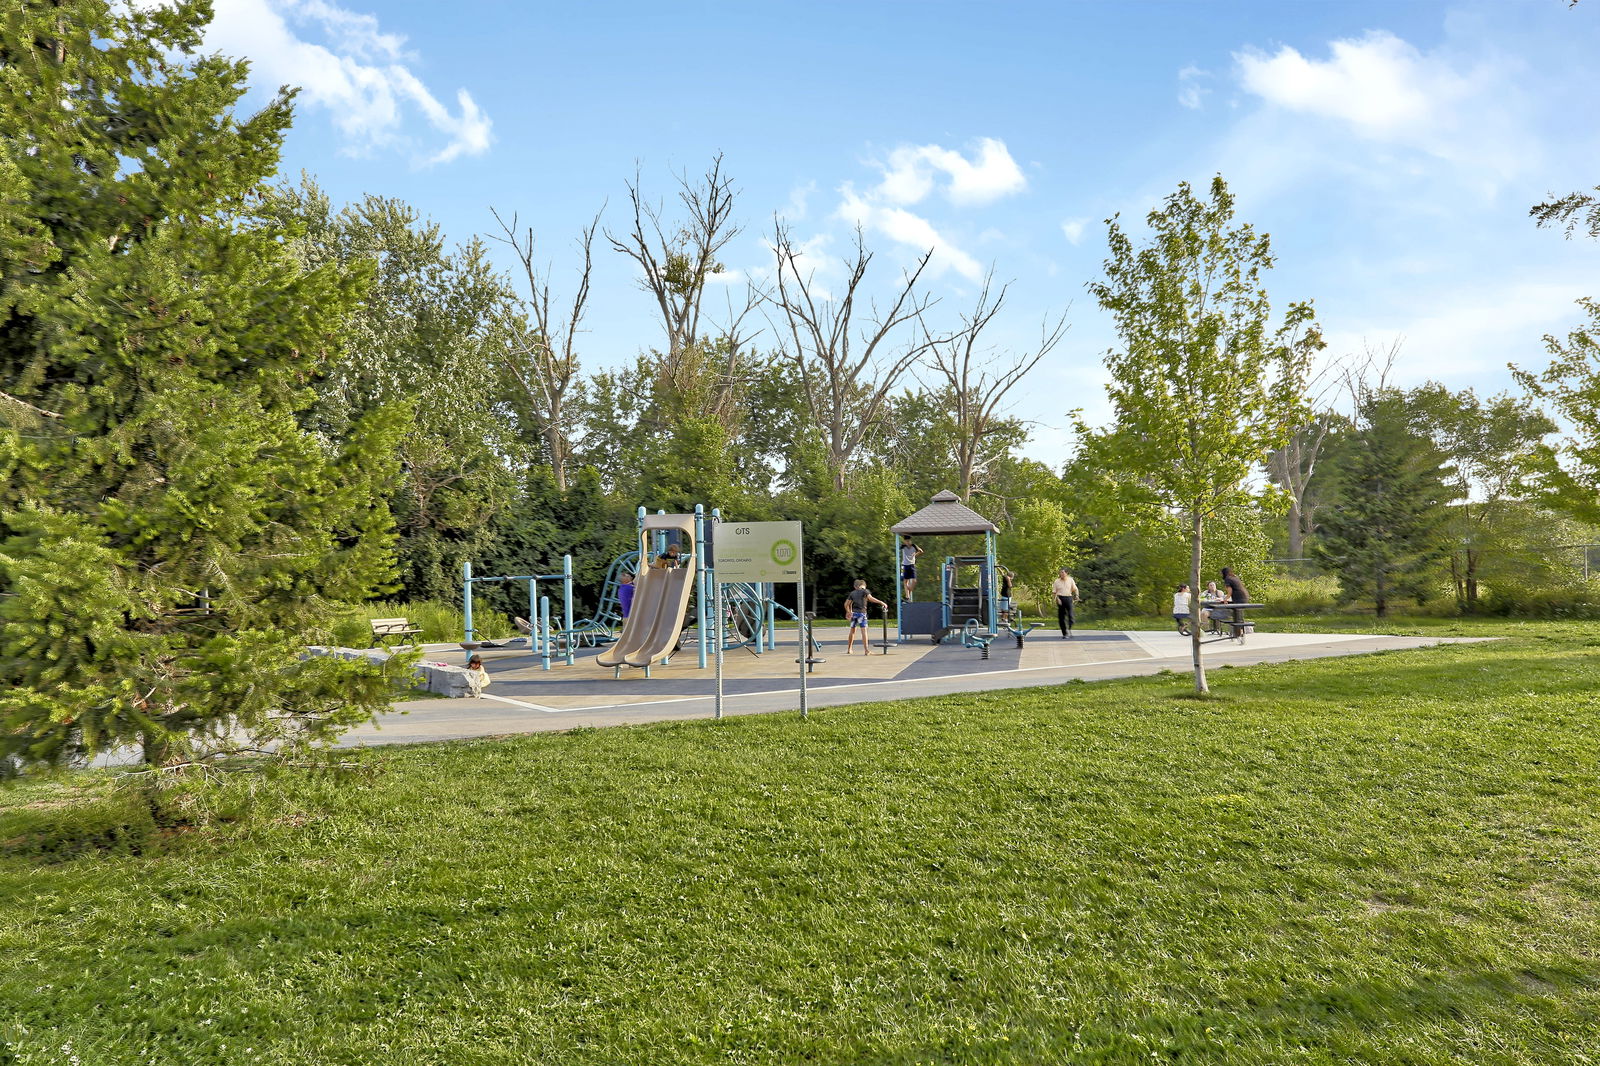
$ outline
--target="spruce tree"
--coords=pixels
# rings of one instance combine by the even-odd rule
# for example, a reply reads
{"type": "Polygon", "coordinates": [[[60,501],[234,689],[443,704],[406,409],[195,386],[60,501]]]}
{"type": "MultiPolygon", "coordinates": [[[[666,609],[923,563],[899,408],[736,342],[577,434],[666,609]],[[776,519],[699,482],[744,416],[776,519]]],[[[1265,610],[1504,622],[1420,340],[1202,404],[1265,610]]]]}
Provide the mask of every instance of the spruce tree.
{"type": "Polygon", "coordinates": [[[302,427],[316,378],[336,359],[340,323],[360,296],[361,278],[333,270],[303,270],[285,250],[282,231],[253,214],[292,117],[288,92],[246,119],[233,112],[245,89],[244,64],[195,52],[211,8],[204,1],[146,8],[94,0],[20,0],[0,13],[0,594],[0,767],[8,771],[139,744],[150,762],[169,762],[231,745],[327,738],[385,705],[389,683],[378,668],[302,658],[303,647],[343,604],[367,597],[392,568],[392,523],[383,500],[392,487],[401,411],[376,410],[334,442],[302,427]]]}
{"type": "Polygon", "coordinates": [[[1450,472],[1438,447],[1409,417],[1404,395],[1383,389],[1362,400],[1358,429],[1339,443],[1331,506],[1324,512],[1312,554],[1338,576],[1345,599],[1372,599],[1378,616],[1384,618],[1394,597],[1422,593],[1448,551],[1446,536],[1452,517],[1449,504],[1454,494],[1446,482],[1450,472]]]}

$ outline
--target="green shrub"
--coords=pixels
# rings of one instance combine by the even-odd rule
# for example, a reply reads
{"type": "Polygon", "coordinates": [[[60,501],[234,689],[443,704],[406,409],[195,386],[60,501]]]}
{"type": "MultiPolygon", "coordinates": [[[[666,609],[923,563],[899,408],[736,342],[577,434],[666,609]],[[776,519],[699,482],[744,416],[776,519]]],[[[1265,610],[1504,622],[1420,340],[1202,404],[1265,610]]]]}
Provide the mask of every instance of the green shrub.
{"type": "Polygon", "coordinates": [[[1314,614],[1336,610],[1340,601],[1338,578],[1331,575],[1320,575],[1309,577],[1295,577],[1277,572],[1261,582],[1252,591],[1253,598],[1269,604],[1280,614],[1314,614]]]}
{"type": "MultiPolygon", "coordinates": [[[[404,617],[423,630],[417,639],[429,643],[461,641],[464,633],[464,616],[462,610],[452,604],[438,601],[397,602],[391,601],[376,601],[366,604],[360,611],[341,620],[333,627],[332,640],[336,645],[348,647],[367,647],[373,643],[370,625],[371,619],[404,617]]],[[[516,634],[515,626],[509,616],[494,610],[480,607],[474,603],[474,634],[479,638],[502,639],[516,634]]]]}

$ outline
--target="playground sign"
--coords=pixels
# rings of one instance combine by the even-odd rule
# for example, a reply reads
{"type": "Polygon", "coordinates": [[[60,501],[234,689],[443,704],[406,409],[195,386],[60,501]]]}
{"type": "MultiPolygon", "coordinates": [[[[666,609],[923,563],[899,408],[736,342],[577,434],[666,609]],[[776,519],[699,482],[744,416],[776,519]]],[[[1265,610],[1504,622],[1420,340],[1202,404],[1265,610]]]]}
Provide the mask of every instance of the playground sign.
{"type": "Polygon", "coordinates": [[[802,579],[802,526],[800,522],[757,522],[753,523],[721,523],[717,529],[713,548],[716,579],[719,583],[745,582],[756,583],[799,583],[802,579]]]}

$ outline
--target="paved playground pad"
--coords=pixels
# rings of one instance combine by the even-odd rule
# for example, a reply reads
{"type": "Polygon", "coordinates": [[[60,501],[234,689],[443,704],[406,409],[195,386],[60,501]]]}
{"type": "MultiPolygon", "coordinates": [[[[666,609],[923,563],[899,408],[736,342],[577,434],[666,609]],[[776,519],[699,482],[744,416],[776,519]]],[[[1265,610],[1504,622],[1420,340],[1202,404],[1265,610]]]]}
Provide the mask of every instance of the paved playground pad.
{"type": "MultiPolygon", "coordinates": [[[[345,746],[415,742],[710,717],[714,708],[715,674],[712,664],[701,670],[692,640],[665,666],[656,665],[647,679],[642,670],[625,670],[620,678],[595,662],[595,650],[585,649],[571,666],[554,659],[549,670],[523,647],[482,650],[492,683],[481,699],[426,699],[396,704],[395,713],[345,735],[345,746]]],[[[891,645],[885,655],[876,630],[871,654],[845,654],[845,628],[817,628],[822,658],[808,678],[808,703],[812,708],[1056,684],[1076,679],[1099,680],[1190,669],[1190,640],[1174,632],[1081,630],[1070,640],[1039,629],[1018,648],[1014,639],[995,640],[985,661],[978,650],[948,643],[935,646],[924,638],[891,645]]],[[[1207,666],[1246,665],[1359,654],[1485,639],[1476,638],[1371,636],[1354,634],[1284,634],[1256,632],[1244,644],[1223,640],[1207,645],[1207,666]]],[[[794,631],[779,631],[779,646],[758,656],[742,648],[724,654],[725,713],[731,715],[796,710],[799,706],[799,670],[794,631]]],[[[457,645],[428,645],[426,658],[460,664],[467,657],[457,645]]]]}

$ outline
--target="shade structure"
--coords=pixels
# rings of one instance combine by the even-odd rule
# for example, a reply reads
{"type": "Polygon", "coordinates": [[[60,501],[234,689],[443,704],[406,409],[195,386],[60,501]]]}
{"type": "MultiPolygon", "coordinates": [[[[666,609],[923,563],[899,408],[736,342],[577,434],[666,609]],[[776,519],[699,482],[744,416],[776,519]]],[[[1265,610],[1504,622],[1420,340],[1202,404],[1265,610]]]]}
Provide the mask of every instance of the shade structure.
{"type": "Polygon", "coordinates": [[[943,490],[932,497],[930,504],[893,526],[891,530],[896,536],[905,534],[925,536],[975,534],[998,532],[998,527],[988,519],[966,506],[954,492],[943,490]]]}

